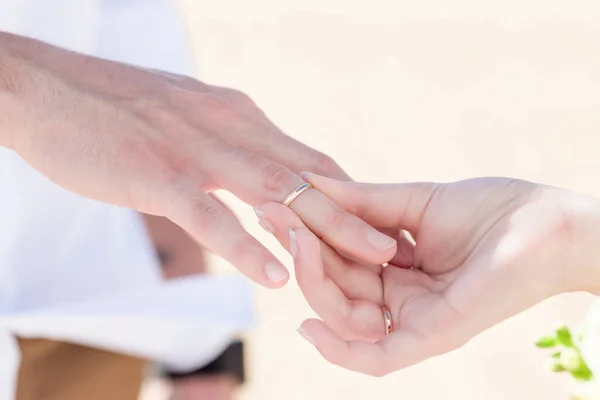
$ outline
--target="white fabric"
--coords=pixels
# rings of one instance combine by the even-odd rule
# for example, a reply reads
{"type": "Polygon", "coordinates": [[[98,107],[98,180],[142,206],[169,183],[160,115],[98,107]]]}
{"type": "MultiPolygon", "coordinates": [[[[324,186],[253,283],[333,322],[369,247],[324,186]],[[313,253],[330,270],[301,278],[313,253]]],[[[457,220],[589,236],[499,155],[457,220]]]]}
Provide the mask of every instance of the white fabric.
{"type": "MultiPolygon", "coordinates": [[[[160,281],[159,269],[141,219],[135,212],[95,202],[66,191],[50,182],[9,151],[0,148],[0,355],[0,400],[12,400],[19,353],[13,335],[60,339],[123,352],[164,362],[180,369],[193,368],[208,362],[224,348],[236,332],[249,328],[253,323],[251,295],[245,278],[190,278],[169,283],[160,281]]],[[[33,37],[74,50],[128,63],[180,73],[190,73],[192,66],[184,31],[175,4],[169,0],[0,0],[0,30],[33,37]]]]}

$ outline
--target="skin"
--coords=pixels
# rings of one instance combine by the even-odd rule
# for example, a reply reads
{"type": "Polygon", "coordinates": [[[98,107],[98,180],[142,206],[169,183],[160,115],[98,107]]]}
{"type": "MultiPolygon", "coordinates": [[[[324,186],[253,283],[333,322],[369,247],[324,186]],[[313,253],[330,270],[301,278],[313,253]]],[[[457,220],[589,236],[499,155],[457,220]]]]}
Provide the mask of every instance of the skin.
{"type": "Polygon", "coordinates": [[[416,240],[412,269],[404,269],[392,264],[378,270],[342,257],[333,245],[321,240],[305,226],[298,216],[279,204],[267,203],[259,208],[264,212],[263,224],[271,226],[276,237],[294,256],[297,279],[308,301],[322,320],[306,320],[299,332],[329,361],[345,368],[376,376],[382,376],[460,347],[480,332],[556,294],[574,291],[598,292],[600,281],[597,265],[600,255],[597,244],[600,239],[600,202],[586,196],[555,188],[507,178],[481,178],[445,184],[425,183],[378,185],[343,182],[315,175],[303,175],[314,186],[349,212],[376,226],[406,229],[416,240]],[[385,337],[381,305],[387,305],[391,311],[395,332],[385,337]]]}
{"type": "MultiPolygon", "coordinates": [[[[272,288],[282,287],[288,280],[288,273],[273,255],[242,228],[235,216],[208,194],[215,190],[224,188],[254,207],[267,201],[280,202],[304,181],[298,173],[309,170],[340,179],[350,179],[331,158],[287,136],[272,123],[247,95],[235,90],[208,85],[191,78],[138,68],[71,52],[37,41],[0,32],[0,145],[15,151],[34,168],[65,189],[96,200],[167,218],[184,229],[200,244],[224,258],[257,283],[272,288]]],[[[292,204],[292,208],[314,233],[352,257],[360,257],[375,265],[397,258],[404,263],[413,248],[396,232],[391,232],[392,237],[401,239],[400,252],[395,240],[379,232],[355,216],[345,211],[319,191],[310,190],[292,204]]]]}

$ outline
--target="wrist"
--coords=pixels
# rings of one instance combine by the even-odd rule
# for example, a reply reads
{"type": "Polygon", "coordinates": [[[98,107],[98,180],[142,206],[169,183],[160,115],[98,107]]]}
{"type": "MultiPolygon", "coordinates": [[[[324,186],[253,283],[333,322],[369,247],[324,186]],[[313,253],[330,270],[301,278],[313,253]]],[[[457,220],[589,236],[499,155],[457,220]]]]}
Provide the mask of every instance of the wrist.
{"type": "Polygon", "coordinates": [[[564,234],[564,240],[566,252],[564,260],[565,276],[564,283],[566,292],[584,291],[600,295],[600,201],[592,197],[564,190],[557,189],[560,193],[560,202],[563,209],[567,228],[564,234]]]}
{"type": "Polygon", "coordinates": [[[17,128],[15,123],[18,119],[17,113],[19,104],[18,99],[19,77],[17,60],[8,43],[9,38],[7,34],[0,32],[0,147],[5,147],[14,150],[14,145],[17,128]]]}

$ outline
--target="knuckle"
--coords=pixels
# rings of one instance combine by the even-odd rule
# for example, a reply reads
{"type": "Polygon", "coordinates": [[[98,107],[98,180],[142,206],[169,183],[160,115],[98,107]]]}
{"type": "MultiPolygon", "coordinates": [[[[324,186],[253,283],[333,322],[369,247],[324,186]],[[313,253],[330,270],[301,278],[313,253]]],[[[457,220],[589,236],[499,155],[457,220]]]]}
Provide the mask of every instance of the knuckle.
{"type": "Polygon", "coordinates": [[[347,339],[353,339],[357,337],[356,333],[364,329],[358,321],[355,314],[352,310],[353,306],[349,307],[342,307],[333,315],[329,316],[327,322],[332,329],[339,335],[347,339]]]}
{"type": "Polygon", "coordinates": [[[367,220],[371,209],[369,206],[369,201],[364,201],[366,202],[359,202],[352,211],[353,214],[357,217],[362,220],[367,220]]]}
{"type": "Polygon", "coordinates": [[[373,326],[369,324],[364,324],[364,314],[360,312],[361,311],[353,307],[353,311],[344,319],[345,328],[352,339],[358,338],[359,339],[371,338],[378,339],[380,336],[380,330],[378,326],[373,326]]]}
{"type": "Polygon", "coordinates": [[[219,96],[212,94],[207,93],[203,93],[197,95],[198,100],[201,105],[202,106],[210,110],[218,112],[229,110],[231,107],[230,103],[225,99],[219,96]]]}
{"type": "Polygon", "coordinates": [[[268,191],[273,192],[277,192],[281,191],[281,189],[286,187],[292,178],[292,173],[287,168],[283,166],[273,162],[269,162],[263,169],[261,173],[261,179],[263,188],[268,191]]]}
{"type": "Polygon", "coordinates": [[[217,226],[224,217],[224,213],[217,204],[215,204],[208,202],[200,201],[193,205],[192,205],[189,212],[192,218],[194,226],[201,230],[207,230],[217,226]]]}
{"type": "Polygon", "coordinates": [[[159,98],[150,96],[127,100],[127,103],[131,104],[132,109],[142,118],[153,123],[166,126],[181,125],[183,122],[181,118],[171,106],[159,98]]]}
{"type": "Polygon", "coordinates": [[[334,229],[336,229],[344,225],[344,224],[347,220],[348,215],[347,212],[340,208],[335,211],[330,220],[330,226],[334,229]]]}
{"type": "Polygon", "coordinates": [[[199,94],[191,94],[192,98],[190,99],[191,105],[187,109],[193,108],[192,112],[196,112],[198,107],[206,113],[210,114],[211,117],[227,125],[230,129],[237,130],[242,129],[239,126],[243,120],[241,112],[236,109],[227,99],[213,94],[201,93],[199,94]]]}
{"type": "Polygon", "coordinates": [[[229,89],[224,92],[224,96],[232,103],[236,106],[242,107],[243,108],[247,108],[255,106],[254,101],[246,94],[240,91],[232,89],[229,89]]]}
{"type": "Polygon", "coordinates": [[[232,147],[228,146],[226,151],[228,151],[232,157],[236,158],[241,160],[243,164],[248,170],[255,171],[259,170],[262,171],[265,167],[265,160],[257,154],[253,153],[241,148],[237,147],[232,147]]]}

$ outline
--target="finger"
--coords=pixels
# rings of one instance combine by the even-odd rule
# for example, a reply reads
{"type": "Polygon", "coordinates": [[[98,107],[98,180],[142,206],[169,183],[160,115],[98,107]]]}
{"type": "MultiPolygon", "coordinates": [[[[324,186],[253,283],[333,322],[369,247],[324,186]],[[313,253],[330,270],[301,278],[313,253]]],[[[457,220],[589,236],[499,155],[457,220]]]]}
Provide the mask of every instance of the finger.
{"type": "Polygon", "coordinates": [[[397,241],[397,252],[389,262],[389,263],[401,268],[411,268],[414,264],[414,257],[415,245],[409,240],[404,231],[398,228],[378,228],[381,232],[393,238],[397,241]]]}
{"type": "MultiPolygon", "coordinates": [[[[216,177],[218,186],[226,188],[231,191],[242,200],[252,205],[258,205],[268,201],[282,202],[289,194],[304,182],[300,177],[281,165],[240,148],[234,148],[222,142],[208,143],[204,144],[212,146],[213,151],[204,151],[202,166],[204,172],[209,176],[216,177]]],[[[297,213],[310,229],[330,245],[364,261],[376,265],[389,261],[396,253],[396,241],[381,233],[357,217],[346,212],[323,194],[316,190],[309,189],[304,192],[291,204],[291,208],[297,213]]]]}
{"type": "Polygon", "coordinates": [[[441,186],[433,183],[385,184],[370,184],[339,181],[310,173],[301,173],[302,177],[316,188],[321,191],[347,211],[375,226],[386,227],[400,227],[412,233],[417,231],[421,220],[435,193],[441,186]]]}
{"type": "Polygon", "coordinates": [[[187,231],[194,239],[232,264],[252,280],[266,287],[275,288],[283,287],[289,278],[289,274],[283,265],[265,248],[247,232],[243,228],[235,216],[201,190],[193,185],[185,182],[181,182],[165,193],[168,213],[167,217],[187,231]]]}
{"type": "Polygon", "coordinates": [[[325,324],[318,320],[311,319],[304,322],[299,330],[302,336],[314,345],[324,358],[333,364],[351,370],[378,377],[384,376],[395,371],[418,363],[439,354],[438,349],[426,340],[417,336],[406,330],[399,330],[378,342],[372,343],[361,341],[347,341],[338,336],[325,324]]]}
{"type": "MultiPolygon", "coordinates": [[[[404,268],[409,268],[413,266],[414,262],[414,246],[407,238],[404,234],[403,231],[397,228],[376,228],[381,232],[397,241],[397,252],[387,264],[393,264],[397,267],[404,268]]],[[[364,260],[352,256],[340,250],[336,250],[341,256],[347,259],[366,266],[374,272],[380,274],[381,272],[382,265],[376,265],[365,263],[364,260]]]]}
{"type": "Polygon", "coordinates": [[[369,269],[372,274],[376,274],[378,277],[381,273],[382,267],[387,264],[376,265],[367,263],[345,252],[340,250],[334,249],[328,246],[330,248],[346,263],[353,263],[369,269]]]}
{"type": "Polygon", "coordinates": [[[300,328],[299,333],[314,346],[327,361],[338,366],[354,371],[363,373],[374,376],[383,376],[392,370],[386,364],[390,363],[390,355],[386,354],[380,343],[374,343],[362,341],[346,341],[339,336],[324,323],[321,321],[312,319],[304,322],[300,328]]]}
{"type": "Polygon", "coordinates": [[[397,244],[396,240],[380,232],[356,216],[346,211],[318,190],[309,189],[306,193],[293,202],[290,207],[304,222],[311,230],[333,248],[367,264],[377,266],[387,262],[397,253],[397,244]]]}
{"type": "MultiPolygon", "coordinates": [[[[372,302],[376,304],[382,304],[383,300],[382,284],[379,275],[379,269],[376,274],[368,267],[345,260],[333,249],[325,243],[320,241],[320,249],[325,272],[347,297],[352,300],[360,299],[372,302]]],[[[256,209],[260,225],[274,235],[280,243],[286,250],[290,251],[289,230],[307,229],[306,227],[295,213],[285,206],[275,203],[267,203],[256,209]]],[[[303,289],[306,284],[312,284],[302,279],[302,271],[298,271],[296,275],[300,274],[299,285],[303,289]]],[[[314,299],[307,299],[311,304],[314,299]]]]}
{"type": "MultiPolygon", "coordinates": [[[[297,215],[287,207],[277,203],[265,203],[264,205],[255,210],[259,218],[259,222],[266,230],[275,235],[281,245],[289,251],[289,229],[302,228],[307,228],[297,215]],[[263,225],[271,225],[267,228],[263,225]]],[[[381,272],[381,265],[373,265],[365,264],[361,261],[342,251],[335,250],[325,243],[320,241],[323,258],[332,261],[331,263],[324,263],[326,269],[330,276],[339,284],[346,281],[348,269],[355,269],[379,276],[381,272]],[[339,273],[339,279],[328,272],[339,273]],[[355,265],[348,261],[354,261],[355,265]],[[340,264],[345,264],[345,266],[340,266],[340,264]],[[333,262],[335,258],[336,262],[333,262]]],[[[352,284],[348,284],[349,288],[352,284]]]]}
{"type": "Polygon", "coordinates": [[[296,267],[297,280],[307,300],[315,312],[336,332],[343,337],[349,339],[377,340],[384,335],[384,323],[382,311],[378,304],[362,300],[349,300],[331,278],[326,275],[322,261],[318,238],[308,230],[300,228],[290,232],[291,251],[296,267]]]}
{"type": "Polygon", "coordinates": [[[208,195],[208,196],[216,202],[230,213],[235,216],[235,215],[229,206],[223,202],[223,201],[218,195],[213,192],[209,192],[208,195]]]}
{"type": "Polygon", "coordinates": [[[471,329],[478,322],[466,317],[448,302],[444,295],[426,288],[433,285],[424,282],[430,278],[424,274],[409,270],[385,268],[384,273],[390,275],[384,281],[392,283],[385,288],[393,318],[394,332],[376,343],[347,342],[319,320],[307,320],[301,327],[301,333],[311,341],[325,358],[334,364],[353,370],[377,376],[382,376],[396,370],[411,366],[427,359],[455,349],[467,342],[472,336],[481,330],[471,329]]]}
{"type": "Polygon", "coordinates": [[[196,125],[206,131],[217,135],[231,145],[245,149],[285,166],[296,173],[306,170],[314,171],[324,175],[346,180],[351,179],[331,157],[313,149],[285,134],[278,129],[269,121],[248,96],[241,92],[230,89],[218,88],[211,88],[212,94],[204,94],[192,93],[181,98],[189,105],[185,108],[193,111],[191,117],[196,125]]]}

